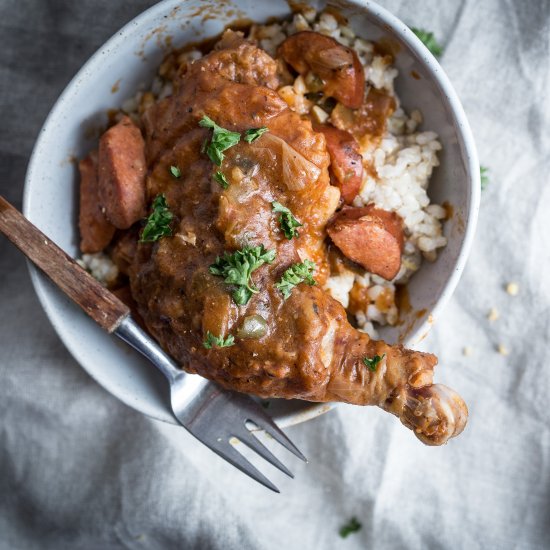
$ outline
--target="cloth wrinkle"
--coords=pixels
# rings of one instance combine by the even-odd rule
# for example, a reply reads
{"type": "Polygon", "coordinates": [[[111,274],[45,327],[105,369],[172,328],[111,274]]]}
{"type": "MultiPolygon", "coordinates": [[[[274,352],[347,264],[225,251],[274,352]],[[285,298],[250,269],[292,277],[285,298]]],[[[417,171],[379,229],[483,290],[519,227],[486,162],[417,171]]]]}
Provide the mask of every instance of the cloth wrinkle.
{"type": "MultiPolygon", "coordinates": [[[[293,481],[265,463],[261,469],[282,491],[274,495],[220,459],[181,428],[150,420],[124,405],[96,383],[68,353],[43,312],[33,290],[23,256],[5,239],[0,237],[0,550],[191,549],[207,550],[344,549],[400,550],[412,548],[474,550],[487,548],[533,550],[550,548],[550,370],[550,63],[550,5],[549,1],[377,0],[406,24],[430,31],[446,49],[440,61],[458,93],[475,136],[481,164],[488,168],[489,182],[482,195],[478,227],[470,258],[453,297],[419,348],[440,357],[433,379],[456,389],[466,400],[471,417],[463,433],[441,448],[425,447],[394,417],[378,409],[341,405],[322,417],[285,430],[310,461],[305,465],[275,443],[271,448],[296,476],[293,481]],[[343,541],[337,531],[354,516],[363,525],[343,541]],[[518,284],[519,295],[510,297],[505,288],[510,281],[518,284]],[[492,307],[498,310],[499,318],[490,322],[486,316],[492,307]],[[508,350],[508,356],[497,351],[499,344],[508,350]]],[[[4,0],[0,5],[0,193],[20,209],[27,162],[45,117],[69,80],[95,50],[131,18],[154,4],[157,0],[4,0]]]]}

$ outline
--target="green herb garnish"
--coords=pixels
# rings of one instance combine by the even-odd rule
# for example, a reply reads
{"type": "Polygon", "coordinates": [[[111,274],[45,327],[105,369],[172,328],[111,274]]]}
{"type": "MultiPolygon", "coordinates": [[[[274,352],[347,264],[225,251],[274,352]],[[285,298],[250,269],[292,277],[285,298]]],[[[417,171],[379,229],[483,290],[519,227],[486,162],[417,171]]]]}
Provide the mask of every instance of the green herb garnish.
{"type": "Polygon", "coordinates": [[[488,174],[489,170],[487,167],[481,166],[480,167],[480,173],[481,191],[485,190],[489,183],[489,179],[488,174]]]}
{"type": "Polygon", "coordinates": [[[386,354],[381,355],[383,356],[376,355],[372,358],[370,359],[366,357],[362,360],[364,364],[371,372],[375,372],[377,368],[377,366],[380,362],[384,358],[386,354]]]}
{"type": "Polygon", "coordinates": [[[233,335],[229,334],[225,340],[222,336],[216,337],[208,330],[205,339],[203,343],[204,348],[208,349],[212,349],[214,347],[222,348],[231,346],[235,343],[233,335]]]}
{"type": "Polygon", "coordinates": [[[170,171],[173,176],[178,179],[181,177],[181,171],[178,166],[173,165],[171,166],[170,167],[170,171]]]}
{"type": "Polygon", "coordinates": [[[209,128],[213,130],[212,138],[209,144],[207,140],[203,145],[202,151],[206,153],[212,162],[218,166],[221,166],[224,156],[223,151],[224,151],[237,144],[240,140],[240,133],[230,131],[219,126],[211,119],[206,115],[198,122],[201,127],[209,128]]]}
{"type": "Polygon", "coordinates": [[[353,516],[350,521],[346,524],[340,528],[339,533],[340,537],[345,538],[349,535],[360,530],[362,528],[362,524],[353,516]]]}
{"type": "Polygon", "coordinates": [[[229,185],[229,183],[225,175],[220,171],[216,171],[214,175],[214,179],[219,183],[222,188],[227,189],[229,185]]]}
{"type": "Polygon", "coordinates": [[[238,250],[233,253],[225,252],[223,256],[217,258],[214,264],[209,267],[210,273],[216,276],[223,277],[225,283],[232,285],[236,287],[231,294],[236,304],[241,305],[247,304],[253,294],[259,292],[251,283],[251,273],[266,263],[272,263],[275,258],[276,254],[275,250],[266,250],[263,244],[255,247],[245,246],[242,250],[238,250]]]}
{"type": "Polygon", "coordinates": [[[247,143],[251,143],[256,140],[260,137],[265,133],[269,131],[267,127],[263,127],[259,128],[249,129],[244,132],[244,139],[247,143]]]}
{"type": "Polygon", "coordinates": [[[315,263],[307,259],[303,262],[294,264],[284,272],[280,282],[276,283],[274,286],[281,291],[285,300],[290,296],[294,287],[303,282],[311,286],[317,284],[312,275],[316,267],[315,263]]]}
{"type": "Polygon", "coordinates": [[[282,230],[287,239],[290,240],[294,237],[298,237],[299,234],[296,228],[303,226],[293,215],[291,211],[280,203],[276,201],[272,202],[273,211],[276,212],[281,213],[281,216],[279,216],[279,222],[282,230]]]}
{"type": "Polygon", "coordinates": [[[443,52],[443,48],[437,41],[433,33],[419,28],[411,27],[411,29],[414,33],[424,44],[428,49],[435,57],[439,57],[443,52]]]}
{"type": "Polygon", "coordinates": [[[170,224],[174,216],[169,210],[167,204],[165,194],[159,194],[154,200],[152,204],[152,211],[147,220],[140,239],[140,242],[154,242],[165,236],[171,236],[172,232],[170,224]]]}

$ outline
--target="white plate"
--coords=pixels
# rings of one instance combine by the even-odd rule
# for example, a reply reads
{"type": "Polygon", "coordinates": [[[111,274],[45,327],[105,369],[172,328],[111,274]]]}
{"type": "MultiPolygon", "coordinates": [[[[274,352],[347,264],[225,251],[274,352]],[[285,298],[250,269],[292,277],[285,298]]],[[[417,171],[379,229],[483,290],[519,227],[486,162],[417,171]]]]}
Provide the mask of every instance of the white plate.
{"type": "MultiPolygon", "coordinates": [[[[236,0],[232,2],[165,0],[143,13],[114,35],[83,67],[66,88],[51,111],[37,140],[27,173],[24,198],[24,214],[53,240],[72,256],[78,256],[77,210],[77,169],[72,159],[81,157],[97,145],[97,134],[106,123],[106,110],[120,106],[125,99],[133,96],[138,88],[149,84],[164,53],[168,36],[175,46],[219,34],[232,20],[247,18],[260,22],[290,14],[288,4],[282,0],[236,0]]],[[[379,331],[388,342],[402,341],[410,346],[422,338],[454,290],[464,266],[473,236],[479,207],[479,167],[473,138],[461,105],[447,77],[438,63],[406,25],[373,2],[350,0],[336,2],[341,12],[349,17],[351,27],[362,37],[372,40],[389,37],[401,46],[395,64],[400,72],[396,86],[405,109],[419,108],[423,112],[426,128],[437,132],[442,142],[441,165],[435,172],[430,188],[430,195],[435,202],[449,201],[455,214],[444,226],[448,243],[434,264],[425,263],[409,284],[409,292],[413,310],[400,326],[379,331]],[[412,78],[413,70],[420,78],[412,78]]],[[[116,339],[104,333],[35,269],[31,267],[31,276],[40,301],[61,339],[75,358],[95,380],[123,402],[149,416],[175,424],[169,405],[168,387],[161,375],[135,352],[116,339]]],[[[280,425],[286,426],[307,420],[329,410],[331,405],[279,400],[268,409],[280,425]]],[[[322,7],[325,2],[312,2],[313,6],[322,7]]]]}

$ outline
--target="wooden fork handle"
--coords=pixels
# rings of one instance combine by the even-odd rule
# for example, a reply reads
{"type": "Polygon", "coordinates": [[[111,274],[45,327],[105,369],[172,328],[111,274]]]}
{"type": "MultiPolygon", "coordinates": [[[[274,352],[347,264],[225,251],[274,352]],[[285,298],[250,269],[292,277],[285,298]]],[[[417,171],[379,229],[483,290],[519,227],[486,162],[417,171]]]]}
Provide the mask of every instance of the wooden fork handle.
{"type": "Polygon", "coordinates": [[[0,195],[0,231],[16,246],[60,288],[63,292],[84,310],[93,320],[110,333],[114,331],[129,314],[129,308],[84,270],[77,263],[55,244],[48,239],[43,233],[0,195]]]}

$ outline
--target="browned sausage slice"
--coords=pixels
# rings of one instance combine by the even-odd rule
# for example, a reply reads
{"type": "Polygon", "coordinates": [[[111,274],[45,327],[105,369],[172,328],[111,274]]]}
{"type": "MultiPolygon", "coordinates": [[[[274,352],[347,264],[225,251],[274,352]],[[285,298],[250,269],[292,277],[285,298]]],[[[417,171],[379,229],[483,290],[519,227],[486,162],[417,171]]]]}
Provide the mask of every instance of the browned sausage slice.
{"type": "Polygon", "coordinates": [[[314,130],[323,133],[326,140],[327,150],[330,156],[331,162],[330,169],[339,188],[345,204],[351,204],[360,190],[363,177],[363,167],[361,154],[359,152],[359,144],[349,132],[338,129],[330,125],[324,124],[314,124],[314,130]]]}
{"type": "Polygon", "coordinates": [[[93,151],[85,158],[79,162],[80,179],[80,197],[79,226],[81,239],[80,246],[81,253],[96,253],[101,251],[109,244],[113,237],[116,228],[107,220],[101,208],[98,193],[97,155],[97,151],[93,151]]]}
{"type": "Polygon", "coordinates": [[[290,36],[280,45],[277,53],[295,70],[302,75],[312,70],[324,83],[323,89],[325,94],[336,99],[349,108],[359,108],[363,102],[365,89],[365,79],[363,67],[355,51],[342,45],[334,39],[316,32],[308,31],[302,31],[290,36]]]}
{"type": "Polygon", "coordinates": [[[404,242],[403,228],[401,219],[397,214],[376,208],[373,204],[365,207],[357,208],[345,207],[335,216],[327,227],[327,231],[332,240],[345,256],[361,265],[368,271],[389,280],[393,279],[399,271],[404,242]]]}
{"type": "Polygon", "coordinates": [[[120,122],[105,132],[100,139],[99,152],[99,197],[108,219],[119,229],[126,229],[145,215],[145,183],[146,167],[143,138],[139,129],[128,117],[124,117],[120,122]]]}

